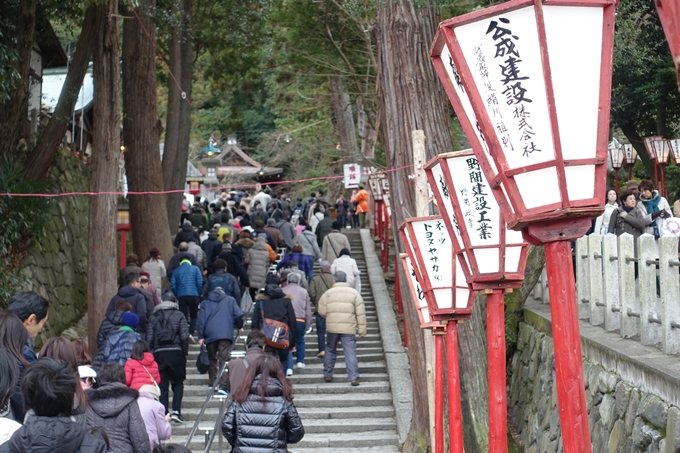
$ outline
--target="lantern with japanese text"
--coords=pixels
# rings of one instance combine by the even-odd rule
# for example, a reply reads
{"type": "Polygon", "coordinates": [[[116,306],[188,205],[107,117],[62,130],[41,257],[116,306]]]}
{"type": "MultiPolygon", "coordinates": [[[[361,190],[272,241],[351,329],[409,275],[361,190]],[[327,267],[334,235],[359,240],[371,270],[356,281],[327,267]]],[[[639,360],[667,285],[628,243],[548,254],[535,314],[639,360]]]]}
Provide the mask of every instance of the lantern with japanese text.
{"type": "Polygon", "coordinates": [[[673,156],[676,165],[680,167],[680,139],[673,139],[669,140],[669,145],[670,151],[673,156]]]}
{"type": "Polygon", "coordinates": [[[407,253],[402,253],[400,256],[401,262],[404,272],[407,277],[407,284],[419,318],[419,324],[421,329],[441,329],[444,327],[442,323],[438,321],[433,321],[430,316],[429,309],[425,295],[425,294],[421,287],[412,262],[407,253]]]}
{"type": "Polygon", "coordinates": [[[619,183],[619,171],[622,167],[624,162],[624,150],[622,145],[618,141],[614,140],[609,146],[609,153],[612,167],[614,171],[615,177],[615,187],[618,193],[619,183]]]}
{"type": "MultiPolygon", "coordinates": [[[[505,342],[504,292],[522,286],[529,245],[523,238],[522,233],[508,228],[493,191],[501,192],[499,188],[491,189],[475,154],[469,150],[438,155],[425,165],[427,176],[450,234],[458,238],[453,243],[460,258],[466,259],[471,273],[467,277],[473,288],[487,294],[488,385],[490,397],[488,401],[489,409],[489,452],[507,452],[506,357],[505,342]]],[[[498,193],[500,199],[505,195],[498,193]]]]}
{"type": "Polygon", "coordinates": [[[628,180],[630,180],[632,175],[632,168],[637,161],[637,155],[638,157],[637,151],[632,144],[623,144],[624,152],[624,162],[628,169],[628,180]]]}
{"type": "Polygon", "coordinates": [[[455,239],[451,237],[441,215],[407,219],[400,227],[400,232],[407,251],[430,308],[431,317],[435,320],[444,320],[466,318],[471,316],[474,299],[474,293],[468,285],[466,277],[470,271],[462,268],[467,265],[465,258],[455,255],[453,243],[455,239]]]}
{"type": "Polygon", "coordinates": [[[660,181],[657,181],[657,187],[662,196],[666,197],[665,176],[665,167],[668,163],[670,155],[671,146],[669,141],[662,137],[656,137],[652,143],[655,153],[655,161],[658,167],[659,167],[660,181]]]}
{"type": "Polygon", "coordinates": [[[517,288],[522,285],[529,246],[520,232],[508,229],[504,217],[476,156],[471,150],[439,154],[424,166],[440,211],[449,230],[457,239],[453,244],[460,247],[455,249],[455,253],[467,260],[468,265],[462,269],[470,269],[470,274],[465,276],[475,290],[490,288],[517,288]]]}
{"type": "Polygon", "coordinates": [[[617,0],[512,0],[507,2],[442,22],[431,48],[431,58],[459,119],[491,187],[501,189],[494,194],[510,228],[522,231],[525,239],[534,244],[544,244],[551,302],[558,399],[565,453],[591,452],[581,357],[580,336],[569,241],[582,236],[591,227],[591,219],[602,212],[605,200],[615,9],[617,0]]]}

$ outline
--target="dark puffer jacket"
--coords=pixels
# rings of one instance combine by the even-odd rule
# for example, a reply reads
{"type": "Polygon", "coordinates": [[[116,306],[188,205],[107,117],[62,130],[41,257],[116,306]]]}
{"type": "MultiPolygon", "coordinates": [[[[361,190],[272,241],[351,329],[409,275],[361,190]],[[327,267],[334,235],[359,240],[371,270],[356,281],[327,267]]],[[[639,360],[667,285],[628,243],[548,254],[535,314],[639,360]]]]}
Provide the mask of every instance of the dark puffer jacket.
{"type": "MultiPolygon", "coordinates": [[[[304,436],[304,428],[294,405],[283,398],[283,391],[281,382],[272,377],[267,377],[267,392],[268,396],[264,398],[251,393],[242,404],[234,402],[230,405],[222,424],[222,432],[229,443],[233,446],[232,453],[287,453],[287,444],[299,442],[304,436]]],[[[257,375],[251,386],[251,392],[255,392],[262,375],[257,375]]]]}
{"type": "Polygon", "coordinates": [[[32,416],[27,418],[26,423],[14,433],[10,440],[0,446],[0,453],[23,453],[27,452],[36,453],[103,453],[107,451],[104,441],[86,432],[82,426],[68,417],[52,417],[32,416]]]}
{"type": "Polygon", "coordinates": [[[97,354],[93,362],[93,366],[97,369],[103,365],[109,363],[117,363],[124,365],[130,355],[133,346],[135,342],[144,338],[137,332],[132,332],[124,330],[118,330],[109,334],[103,346],[97,354]]]}
{"type": "Polygon", "coordinates": [[[154,313],[150,318],[146,335],[146,340],[155,352],[175,350],[181,350],[186,356],[188,351],[189,328],[185,317],[178,309],[177,304],[169,301],[164,301],[156,307],[154,313]],[[174,333],[172,344],[160,344],[157,338],[157,330],[160,326],[159,317],[168,317],[174,333]]]}
{"type": "Polygon", "coordinates": [[[122,324],[121,319],[124,312],[120,310],[115,310],[107,314],[100,327],[97,334],[97,344],[99,349],[101,349],[109,333],[119,328],[122,324]]]}
{"type": "Polygon", "coordinates": [[[99,388],[85,391],[89,402],[89,407],[86,412],[88,428],[99,427],[105,431],[110,439],[111,451],[118,453],[147,453],[151,451],[149,439],[143,418],[136,400],[139,395],[138,391],[129,388],[124,384],[116,382],[106,384],[99,388]]]}

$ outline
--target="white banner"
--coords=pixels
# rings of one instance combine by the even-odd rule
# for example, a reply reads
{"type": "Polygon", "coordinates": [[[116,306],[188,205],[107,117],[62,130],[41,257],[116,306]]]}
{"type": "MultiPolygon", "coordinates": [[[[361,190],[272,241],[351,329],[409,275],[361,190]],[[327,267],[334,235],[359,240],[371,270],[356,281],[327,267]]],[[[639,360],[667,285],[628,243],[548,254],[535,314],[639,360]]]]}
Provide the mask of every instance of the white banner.
{"type": "Polygon", "coordinates": [[[346,189],[350,189],[357,188],[359,184],[361,177],[361,166],[355,163],[350,164],[344,164],[344,183],[346,189]]]}

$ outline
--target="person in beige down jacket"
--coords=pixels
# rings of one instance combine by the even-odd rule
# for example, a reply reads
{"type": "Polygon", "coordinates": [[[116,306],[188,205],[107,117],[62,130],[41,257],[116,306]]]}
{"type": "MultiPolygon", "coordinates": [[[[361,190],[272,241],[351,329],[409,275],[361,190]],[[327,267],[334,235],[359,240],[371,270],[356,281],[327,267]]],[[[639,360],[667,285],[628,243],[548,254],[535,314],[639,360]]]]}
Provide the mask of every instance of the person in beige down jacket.
{"type": "Polygon", "coordinates": [[[356,355],[356,334],[361,338],[366,336],[366,319],[364,302],[360,294],[346,282],[346,274],[340,270],[333,274],[335,283],[332,288],[326,291],[319,300],[318,311],[319,315],[326,319],[326,348],[324,358],[324,368],[323,372],[325,382],[332,382],[334,368],[337,356],[337,343],[341,340],[344,353],[348,379],[353,387],[360,385],[358,363],[356,355]]]}
{"type": "Polygon", "coordinates": [[[338,258],[340,253],[343,249],[347,249],[351,254],[351,247],[348,238],[340,232],[340,223],[336,220],[332,225],[332,231],[323,239],[322,248],[322,260],[330,262],[332,264],[336,258],[338,258]]]}

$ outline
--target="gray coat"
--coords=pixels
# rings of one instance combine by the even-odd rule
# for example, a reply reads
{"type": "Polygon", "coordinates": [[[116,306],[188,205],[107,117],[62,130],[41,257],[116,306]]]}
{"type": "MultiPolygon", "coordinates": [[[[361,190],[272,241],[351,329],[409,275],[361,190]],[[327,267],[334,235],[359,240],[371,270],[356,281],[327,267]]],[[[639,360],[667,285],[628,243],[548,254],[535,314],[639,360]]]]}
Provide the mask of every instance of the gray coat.
{"type": "Polygon", "coordinates": [[[280,221],[276,223],[276,227],[281,233],[284,239],[286,246],[291,250],[294,244],[295,233],[292,225],[288,222],[284,220],[280,220],[280,221]]]}
{"type": "Polygon", "coordinates": [[[149,438],[146,429],[137,401],[140,392],[129,388],[124,383],[108,383],[99,388],[85,391],[90,405],[86,412],[88,428],[99,427],[106,432],[110,440],[111,451],[118,453],[147,453],[151,451],[149,438]]]}
{"type": "Polygon", "coordinates": [[[251,247],[246,256],[245,261],[248,266],[247,272],[250,282],[251,287],[258,289],[264,287],[265,281],[270,265],[269,252],[266,246],[266,239],[264,234],[256,239],[255,244],[251,247]]]}
{"type": "Polygon", "coordinates": [[[299,244],[303,250],[302,252],[304,255],[313,256],[315,260],[321,258],[321,253],[317,243],[317,238],[315,234],[310,231],[304,230],[296,237],[295,244],[299,244]]]}
{"type": "Polygon", "coordinates": [[[641,210],[637,208],[633,208],[628,214],[622,207],[620,207],[613,211],[610,218],[610,222],[608,230],[609,233],[615,233],[618,237],[624,233],[628,233],[632,235],[634,239],[634,247],[636,257],[637,255],[637,238],[642,235],[647,223],[641,210]]]}

